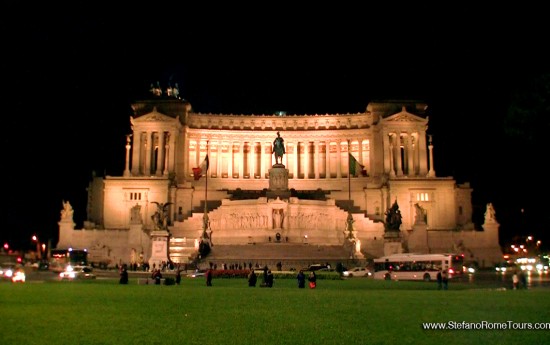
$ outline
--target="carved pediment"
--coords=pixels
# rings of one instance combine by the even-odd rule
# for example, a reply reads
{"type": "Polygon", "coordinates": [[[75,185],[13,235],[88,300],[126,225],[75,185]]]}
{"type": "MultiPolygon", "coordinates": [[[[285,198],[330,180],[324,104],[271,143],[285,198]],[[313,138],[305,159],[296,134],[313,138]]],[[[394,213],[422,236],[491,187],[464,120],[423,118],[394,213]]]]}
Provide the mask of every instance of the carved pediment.
{"type": "Polygon", "coordinates": [[[382,122],[387,123],[401,123],[405,122],[412,123],[427,123],[428,119],[416,115],[408,112],[406,111],[405,107],[403,107],[401,112],[391,115],[383,119],[382,122]]]}
{"type": "Polygon", "coordinates": [[[177,120],[174,118],[164,114],[158,112],[156,107],[154,107],[152,112],[143,115],[137,118],[132,118],[132,125],[133,123],[154,122],[173,122],[177,120]]]}
{"type": "Polygon", "coordinates": [[[414,114],[406,113],[400,112],[402,113],[395,114],[383,120],[383,121],[387,123],[390,122],[396,123],[394,122],[411,122],[416,123],[421,122],[425,122],[426,120],[415,115],[414,114]]]}

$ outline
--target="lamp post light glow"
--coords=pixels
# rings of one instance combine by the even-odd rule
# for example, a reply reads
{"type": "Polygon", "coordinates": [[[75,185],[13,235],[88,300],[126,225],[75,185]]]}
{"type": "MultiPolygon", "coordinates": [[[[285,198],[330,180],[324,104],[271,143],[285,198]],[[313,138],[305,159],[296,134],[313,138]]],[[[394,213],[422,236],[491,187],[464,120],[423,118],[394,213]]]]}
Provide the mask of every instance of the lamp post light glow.
{"type": "Polygon", "coordinates": [[[32,236],[32,241],[35,242],[36,242],[36,253],[39,260],[43,259],[41,247],[45,249],[45,244],[41,244],[37,236],[35,235],[32,236]]]}

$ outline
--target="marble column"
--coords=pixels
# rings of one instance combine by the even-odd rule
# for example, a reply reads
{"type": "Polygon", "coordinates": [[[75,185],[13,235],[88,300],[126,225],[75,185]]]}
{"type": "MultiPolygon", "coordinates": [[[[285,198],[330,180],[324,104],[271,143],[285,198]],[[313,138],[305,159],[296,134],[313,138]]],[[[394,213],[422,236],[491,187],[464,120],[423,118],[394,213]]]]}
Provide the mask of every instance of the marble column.
{"type": "Polygon", "coordinates": [[[328,140],[326,141],[325,142],[325,177],[326,179],[330,179],[331,177],[330,166],[331,168],[330,161],[331,163],[330,154],[330,141],[328,140]]]}
{"type": "Polygon", "coordinates": [[[342,171],[341,166],[342,162],[341,151],[341,142],[339,139],[336,146],[337,150],[337,172],[337,176],[335,176],[339,179],[342,178],[342,171]]]}
{"type": "Polygon", "coordinates": [[[157,148],[156,165],[156,170],[155,175],[157,176],[161,176],[162,174],[163,163],[164,157],[164,152],[165,140],[164,133],[163,131],[159,131],[157,135],[158,135],[158,144],[157,148]]]}
{"type": "Polygon", "coordinates": [[[133,135],[133,140],[132,161],[132,175],[137,177],[140,173],[140,155],[142,146],[141,139],[141,132],[135,131],[133,135]]]}
{"type": "Polygon", "coordinates": [[[151,174],[151,166],[152,152],[153,140],[152,133],[148,131],[146,135],[146,139],[145,146],[146,144],[145,155],[145,162],[144,175],[146,176],[150,176],[151,174]]]}

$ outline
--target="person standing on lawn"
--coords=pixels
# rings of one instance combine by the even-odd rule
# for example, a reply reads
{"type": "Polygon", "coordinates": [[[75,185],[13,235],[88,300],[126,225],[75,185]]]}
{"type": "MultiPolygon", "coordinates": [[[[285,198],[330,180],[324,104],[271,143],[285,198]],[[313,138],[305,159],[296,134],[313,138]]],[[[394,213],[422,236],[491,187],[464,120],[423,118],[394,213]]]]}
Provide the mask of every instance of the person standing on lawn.
{"type": "Polygon", "coordinates": [[[297,276],[298,286],[298,288],[305,288],[305,279],[306,281],[305,275],[303,271],[304,270],[300,270],[297,276]]]}
{"type": "Polygon", "coordinates": [[[315,272],[316,271],[311,271],[309,277],[308,276],[309,283],[309,287],[312,289],[316,288],[316,282],[317,278],[315,272]]]}
{"type": "Polygon", "coordinates": [[[206,280],[206,286],[212,286],[212,269],[208,269],[206,272],[205,276],[206,280]]]}

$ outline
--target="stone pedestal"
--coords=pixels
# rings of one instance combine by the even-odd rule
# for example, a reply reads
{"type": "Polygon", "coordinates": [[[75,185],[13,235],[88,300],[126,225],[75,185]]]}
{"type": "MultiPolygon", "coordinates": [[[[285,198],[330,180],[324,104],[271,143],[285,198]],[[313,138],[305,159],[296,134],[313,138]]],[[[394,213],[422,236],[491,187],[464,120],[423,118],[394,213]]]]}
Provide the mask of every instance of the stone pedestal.
{"type": "Polygon", "coordinates": [[[281,199],[286,199],[290,198],[291,193],[288,189],[288,184],[289,172],[284,165],[280,164],[275,164],[269,171],[269,190],[265,193],[269,200],[278,197],[281,199]]]}
{"type": "Polygon", "coordinates": [[[399,231],[386,231],[384,235],[384,256],[395,254],[399,254],[403,252],[402,240],[401,235],[399,231]]]}
{"type": "Polygon", "coordinates": [[[168,231],[158,230],[151,232],[151,242],[152,246],[151,255],[149,262],[150,267],[152,268],[154,263],[156,268],[159,268],[162,264],[162,262],[168,262],[168,249],[169,237],[170,235],[168,231]]]}
{"type": "Polygon", "coordinates": [[[427,227],[427,223],[422,223],[413,225],[413,230],[410,234],[408,240],[409,251],[416,253],[429,253],[428,240],[427,227]]]}
{"type": "Polygon", "coordinates": [[[385,243],[384,241],[384,256],[403,253],[402,244],[399,240],[399,242],[390,242],[386,241],[385,243]]]}
{"type": "Polygon", "coordinates": [[[57,248],[67,248],[72,246],[73,239],[72,237],[74,230],[75,224],[72,219],[66,218],[58,222],[59,228],[59,239],[57,244],[57,248]]]}

